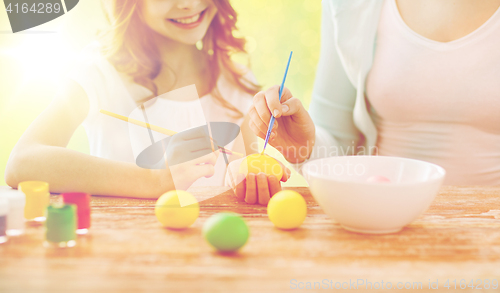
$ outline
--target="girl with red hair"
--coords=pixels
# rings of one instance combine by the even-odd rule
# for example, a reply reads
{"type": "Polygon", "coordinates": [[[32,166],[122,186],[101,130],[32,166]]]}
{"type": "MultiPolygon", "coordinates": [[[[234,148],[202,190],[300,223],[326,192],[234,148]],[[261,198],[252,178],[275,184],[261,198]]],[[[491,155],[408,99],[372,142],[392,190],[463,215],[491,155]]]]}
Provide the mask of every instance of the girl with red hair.
{"type": "Polygon", "coordinates": [[[191,161],[160,169],[141,168],[136,164],[137,152],[130,124],[101,114],[99,110],[104,109],[127,117],[135,110],[155,99],[153,112],[160,113],[162,126],[178,132],[200,126],[200,116],[205,116],[205,124],[211,121],[230,122],[241,126],[241,135],[226,147],[248,154],[254,152],[256,137],[249,129],[247,113],[252,104],[252,97],[258,89],[249,70],[232,62],[231,55],[244,52],[244,39],[235,37],[237,15],[228,0],[104,0],[103,4],[111,25],[109,30],[98,40],[86,47],[63,83],[55,100],[31,125],[13,150],[6,169],[6,182],[13,187],[26,180],[39,180],[49,182],[52,192],[80,191],[92,194],[155,198],[171,189],[186,189],[195,183],[206,186],[223,184],[226,167],[223,157],[216,152],[202,152],[201,138],[191,134],[170,142],[169,146],[181,151],[205,154],[191,161]],[[84,125],[89,140],[90,156],[65,148],[78,125],[84,125]],[[195,84],[198,96],[185,96],[183,88],[195,84]],[[163,94],[179,89],[180,96],[163,94]],[[202,111],[196,110],[196,105],[202,105],[202,111]]]}

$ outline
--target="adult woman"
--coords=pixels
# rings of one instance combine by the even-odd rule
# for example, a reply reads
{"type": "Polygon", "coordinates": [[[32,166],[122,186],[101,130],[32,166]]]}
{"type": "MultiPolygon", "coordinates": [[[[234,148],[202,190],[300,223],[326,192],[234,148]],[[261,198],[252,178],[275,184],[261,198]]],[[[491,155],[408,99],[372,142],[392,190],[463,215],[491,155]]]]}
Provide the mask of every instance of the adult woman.
{"type": "Polygon", "coordinates": [[[271,144],[280,150],[288,161],[296,163],[323,156],[361,153],[400,156],[426,160],[443,166],[447,172],[446,185],[481,184],[500,185],[500,74],[500,0],[454,0],[448,1],[416,0],[324,1],[323,2],[322,45],[317,77],[309,112],[286,90],[279,105],[277,86],[254,96],[254,108],[249,112],[252,119],[250,126],[258,136],[263,138],[271,113],[278,119],[271,144]]]}

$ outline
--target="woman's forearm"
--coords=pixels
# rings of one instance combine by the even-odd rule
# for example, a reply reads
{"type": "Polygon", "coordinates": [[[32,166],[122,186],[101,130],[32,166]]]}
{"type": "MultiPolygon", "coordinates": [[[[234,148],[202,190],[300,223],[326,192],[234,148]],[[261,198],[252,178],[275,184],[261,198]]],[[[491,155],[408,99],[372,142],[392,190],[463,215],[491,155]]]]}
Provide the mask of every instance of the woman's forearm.
{"type": "Polygon", "coordinates": [[[161,177],[167,177],[168,170],[152,170],[140,168],[134,164],[95,157],[62,147],[39,145],[32,145],[13,152],[7,165],[6,174],[6,183],[15,188],[21,181],[34,180],[40,180],[50,183],[50,191],[56,193],[76,191],[99,195],[121,196],[145,198],[156,198],[166,191],[174,188],[172,181],[161,177]]]}

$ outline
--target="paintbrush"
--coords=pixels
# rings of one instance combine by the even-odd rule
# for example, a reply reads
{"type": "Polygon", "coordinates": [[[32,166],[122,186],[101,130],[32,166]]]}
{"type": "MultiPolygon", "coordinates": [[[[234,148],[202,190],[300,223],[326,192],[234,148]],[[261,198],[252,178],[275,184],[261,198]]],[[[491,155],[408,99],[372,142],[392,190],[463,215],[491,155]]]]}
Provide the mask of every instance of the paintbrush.
{"type": "MultiPolygon", "coordinates": [[[[177,134],[177,132],[164,128],[154,125],[141,121],[131,118],[114,113],[106,110],[101,109],[100,112],[111,117],[113,117],[145,128],[170,136],[177,134]]],[[[221,151],[227,154],[232,155],[236,155],[241,157],[245,156],[243,154],[223,148],[222,146],[217,146],[221,151]]],[[[212,137],[210,139],[213,141],[212,137]]]]}
{"type": "MultiPolygon", "coordinates": [[[[264,152],[269,140],[275,120],[275,118],[271,112],[271,117],[266,136],[264,145],[263,150],[261,154],[264,154],[264,152]]],[[[283,92],[284,85],[292,56],[293,51],[290,53],[285,72],[279,91],[279,101],[281,101],[281,97],[283,92]]]]}

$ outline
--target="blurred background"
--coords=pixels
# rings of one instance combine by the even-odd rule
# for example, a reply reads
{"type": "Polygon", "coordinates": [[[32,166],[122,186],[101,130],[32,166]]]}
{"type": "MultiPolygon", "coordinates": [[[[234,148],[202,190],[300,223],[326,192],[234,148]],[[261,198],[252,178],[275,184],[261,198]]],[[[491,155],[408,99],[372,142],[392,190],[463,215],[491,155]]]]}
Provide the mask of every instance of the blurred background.
{"type": "MultiPolygon", "coordinates": [[[[106,28],[107,23],[102,10],[100,0],[82,0],[76,7],[64,16],[42,25],[16,34],[12,33],[6,12],[1,5],[0,14],[0,186],[5,185],[4,176],[5,167],[11,150],[29,125],[50,103],[56,91],[59,74],[63,73],[70,60],[76,56],[80,50],[94,39],[98,31],[106,28]]],[[[301,99],[307,109],[309,105],[319,53],[321,10],[321,0],[231,0],[232,5],[238,13],[239,34],[247,39],[247,49],[250,54],[251,67],[259,82],[264,88],[281,83],[290,50],[294,52],[287,79],[286,85],[296,97],[301,99]]],[[[89,154],[88,140],[84,130],[81,126],[75,133],[68,147],[89,154]]],[[[285,186],[303,186],[307,185],[301,176],[295,173],[285,186]]],[[[276,151],[268,149],[268,153],[284,162],[283,157],[276,151]]]]}

